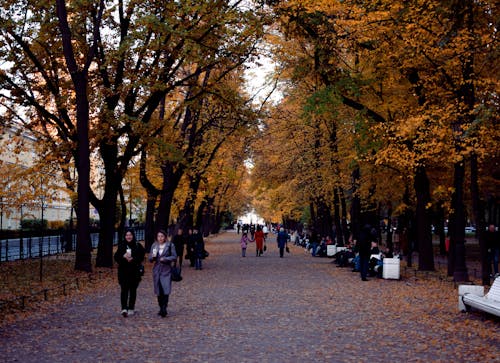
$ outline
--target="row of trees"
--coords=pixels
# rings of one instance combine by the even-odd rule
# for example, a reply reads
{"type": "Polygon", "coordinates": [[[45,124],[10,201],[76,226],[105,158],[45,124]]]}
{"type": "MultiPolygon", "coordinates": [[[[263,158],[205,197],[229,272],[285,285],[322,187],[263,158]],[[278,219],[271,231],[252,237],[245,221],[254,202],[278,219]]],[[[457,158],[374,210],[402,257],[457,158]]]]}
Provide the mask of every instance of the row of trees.
{"type": "MultiPolygon", "coordinates": [[[[281,18],[269,42],[274,45],[275,60],[279,65],[284,98],[271,112],[262,133],[264,148],[256,151],[255,188],[263,203],[259,212],[265,216],[271,210],[282,210],[286,218],[297,219],[307,207],[313,225],[322,233],[329,234],[333,224],[340,239],[348,240],[346,220],[350,219],[354,238],[366,222],[378,226],[381,214],[390,221],[393,216],[399,216],[399,228],[408,231],[419,253],[419,269],[434,270],[431,223],[437,226],[444,242],[443,222],[447,217],[451,242],[448,272],[458,281],[467,280],[464,242],[466,217],[474,221],[479,231],[484,231],[486,222],[498,222],[499,151],[498,144],[500,133],[498,113],[499,102],[498,3],[491,1],[310,1],[292,0],[288,1],[268,1],[281,18]]],[[[483,283],[489,283],[487,250],[480,232],[479,236],[483,266],[483,283]]],[[[392,244],[389,232],[388,245],[392,244]]]]}
{"type": "Polygon", "coordinates": [[[55,0],[46,2],[2,1],[0,11],[0,55],[3,64],[0,71],[2,124],[20,125],[37,136],[39,142],[40,164],[56,164],[76,204],[77,232],[76,268],[89,271],[91,267],[89,235],[89,203],[98,211],[101,225],[96,266],[112,266],[112,244],[117,212],[121,211],[121,220],[125,221],[124,180],[132,168],[146,191],[147,202],[146,221],[146,245],[151,244],[155,228],[165,228],[172,217],[171,212],[175,207],[180,226],[200,223],[204,216],[220,215],[228,206],[228,196],[236,193],[242,174],[243,154],[246,146],[240,136],[256,131],[257,117],[249,97],[242,88],[244,67],[256,54],[266,20],[262,5],[241,1],[90,1],[55,0]],[[201,199],[197,219],[194,204],[201,199]]]}
{"type": "MultiPolygon", "coordinates": [[[[0,69],[2,124],[15,123],[37,135],[42,164],[57,165],[76,205],[78,217],[77,269],[91,269],[88,235],[89,202],[99,211],[101,227],[97,266],[112,266],[112,238],[117,213],[124,222],[126,177],[142,185],[146,200],[147,244],[151,243],[154,228],[164,228],[174,216],[181,227],[203,222],[213,226],[226,209],[239,214],[248,203],[245,162],[250,154],[254,165],[251,175],[259,213],[271,221],[279,209],[286,220],[296,220],[306,212],[321,233],[329,233],[333,224],[338,237],[346,241],[348,220],[355,237],[363,223],[378,224],[381,209],[389,221],[398,215],[400,228],[408,231],[419,251],[419,269],[434,269],[431,224],[434,220],[444,240],[443,221],[448,217],[451,242],[449,273],[459,281],[467,279],[464,257],[464,227],[467,209],[481,232],[487,219],[493,220],[498,187],[498,7],[493,1],[311,1],[301,0],[256,2],[207,0],[201,1],[52,1],[39,3],[6,1],[0,7],[0,69]],[[243,88],[245,65],[257,56],[264,35],[273,52],[283,99],[269,109],[265,121],[243,88]]],[[[483,281],[487,281],[486,252],[482,239],[483,281]]]]}

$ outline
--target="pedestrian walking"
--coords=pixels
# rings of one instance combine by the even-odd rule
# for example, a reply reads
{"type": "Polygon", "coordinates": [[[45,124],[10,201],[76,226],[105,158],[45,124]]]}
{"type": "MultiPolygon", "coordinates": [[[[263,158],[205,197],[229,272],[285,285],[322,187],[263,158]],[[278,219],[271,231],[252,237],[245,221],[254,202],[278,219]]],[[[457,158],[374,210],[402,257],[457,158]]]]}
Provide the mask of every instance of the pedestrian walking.
{"type": "Polygon", "coordinates": [[[242,253],[242,257],[246,257],[246,252],[247,246],[249,242],[249,241],[247,233],[243,233],[241,238],[240,242],[242,253]]]}
{"type": "Polygon", "coordinates": [[[176,261],[177,257],[175,247],[172,243],[168,241],[166,231],[161,230],[157,233],[156,240],[151,247],[151,253],[149,257],[149,261],[154,263],[153,268],[153,276],[154,292],[157,297],[160,310],[158,314],[163,317],[167,316],[167,309],[169,300],[169,296],[171,292],[171,271],[172,263],[176,261]]]}
{"type": "Polygon", "coordinates": [[[256,256],[258,257],[262,255],[264,250],[264,245],[265,239],[264,234],[261,227],[259,225],[254,235],[254,237],[256,244],[256,256]]]}
{"type": "Polygon", "coordinates": [[[310,239],[309,241],[311,246],[312,246],[312,250],[311,253],[314,258],[316,256],[316,252],[319,244],[320,239],[315,228],[312,228],[310,239]]]}
{"type": "Polygon", "coordinates": [[[140,282],[143,271],[140,270],[144,261],[145,251],[144,247],[139,243],[137,241],[133,230],[127,230],[124,237],[124,241],[120,243],[117,250],[114,255],[114,259],[118,265],[118,279],[121,289],[120,299],[121,301],[121,313],[123,317],[126,317],[134,314],[138,286],[140,282]]]}
{"type": "Polygon", "coordinates": [[[287,243],[288,239],[288,237],[283,227],[281,227],[277,236],[277,243],[280,255],[280,259],[284,257],[284,254],[285,248],[288,249],[287,243]]]}
{"type": "Polygon", "coordinates": [[[201,233],[198,228],[195,227],[193,230],[193,243],[194,261],[194,265],[196,270],[202,270],[202,259],[204,259],[205,255],[205,247],[203,237],[201,233]]]}
{"type": "Polygon", "coordinates": [[[486,244],[490,257],[490,266],[493,265],[493,276],[495,277],[498,275],[499,271],[498,267],[499,263],[500,249],[500,235],[496,228],[494,224],[490,224],[485,234],[485,240],[486,244]]]}
{"type": "Polygon", "coordinates": [[[267,225],[264,225],[263,227],[264,239],[267,239],[269,231],[269,227],[268,229],[267,225]]]}
{"type": "Polygon", "coordinates": [[[177,258],[177,262],[180,270],[182,270],[183,257],[184,251],[184,247],[186,243],[186,239],[181,228],[179,228],[176,235],[172,238],[172,242],[174,245],[176,250],[177,258]]]}

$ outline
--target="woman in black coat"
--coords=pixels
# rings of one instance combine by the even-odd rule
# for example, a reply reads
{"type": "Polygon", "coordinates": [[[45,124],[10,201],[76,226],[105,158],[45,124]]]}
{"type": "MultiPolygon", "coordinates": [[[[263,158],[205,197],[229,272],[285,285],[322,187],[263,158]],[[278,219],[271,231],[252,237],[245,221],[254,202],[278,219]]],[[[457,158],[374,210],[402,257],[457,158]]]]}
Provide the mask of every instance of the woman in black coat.
{"type": "Polygon", "coordinates": [[[125,240],[119,245],[114,257],[115,260],[118,264],[118,280],[121,287],[121,300],[122,316],[126,317],[134,314],[135,305],[137,293],[136,292],[141,279],[141,273],[140,268],[143,262],[145,254],[145,248],[137,241],[133,230],[127,230],[125,234],[125,240]]]}

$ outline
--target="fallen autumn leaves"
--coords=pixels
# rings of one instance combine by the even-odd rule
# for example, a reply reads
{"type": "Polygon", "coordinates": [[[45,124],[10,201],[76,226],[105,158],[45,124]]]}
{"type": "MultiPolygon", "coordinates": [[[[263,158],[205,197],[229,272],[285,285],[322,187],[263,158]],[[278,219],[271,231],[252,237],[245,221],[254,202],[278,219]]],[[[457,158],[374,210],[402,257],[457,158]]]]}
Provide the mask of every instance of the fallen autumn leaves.
{"type": "Polygon", "coordinates": [[[24,318],[0,328],[0,337],[4,344],[0,352],[8,360],[29,360],[34,352],[52,362],[81,361],[95,356],[101,361],[148,361],[205,362],[302,361],[339,362],[356,360],[364,362],[453,361],[496,362],[500,356],[500,326],[496,318],[480,313],[463,314],[457,311],[457,290],[451,282],[427,274],[410,272],[400,281],[375,279],[365,282],[360,281],[359,275],[346,268],[337,268],[327,259],[310,257],[301,248],[293,247],[282,260],[271,243],[264,256],[242,258],[235,234],[227,233],[206,242],[211,256],[205,261],[203,271],[196,271],[184,265],[182,282],[174,284],[167,319],[158,321],[156,300],[152,292],[150,264],[138,292],[137,315],[123,319],[119,313],[119,290],[114,274],[91,292],[78,294],[78,302],[58,301],[48,313],[34,311],[28,320],[24,318]],[[170,332],[168,349],[163,349],[158,337],[170,332]]]}

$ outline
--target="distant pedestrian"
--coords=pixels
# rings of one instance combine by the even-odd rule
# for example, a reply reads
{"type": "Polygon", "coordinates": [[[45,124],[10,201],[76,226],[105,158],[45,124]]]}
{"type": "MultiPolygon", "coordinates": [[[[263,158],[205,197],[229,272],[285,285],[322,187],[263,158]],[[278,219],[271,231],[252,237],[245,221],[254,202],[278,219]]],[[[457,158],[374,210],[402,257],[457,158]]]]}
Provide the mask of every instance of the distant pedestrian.
{"type": "Polygon", "coordinates": [[[202,270],[202,259],[204,259],[205,249],[205,247],[203,237],[201,233],[198,228],[194,227],[193,230],[192,239],[193,237],[193,244],[194,262],[194,266],[196,270],[202,270]]]}
{"type": "Polygon", "coordinates": [[[277,236],[277,244],[280,254],[280,258],[284,258],[284,254],[285,248],[288,248],[287,244],[288,238],[288,237],[283,227],[281,227],[277,236]]]}
{"type": "Polygon", "coordinates": [[[188,234],[186,242],[186,248],[187,252],[186,255],[186,259],[189,259],[190,263],[190,267],[194,267],[195,265],[195,254],[194,252],[195,238],[197,236],[193,236],[193,230],[191,227],[188,231],[188,234]]]}
{"type": "Polygon", "coordinates": [[[171,269],[172,263],[176,261],[177,258],[175,246],[167,240],[167,233],[161,229],[157,234],[156,240],[151,247],[151,253],[149,257],[149,261],[154,263],[153,268],[153,276],[154,292],[157,297],[160,310],[158,314],[163,317],[167,316],[167,309],[169,300],[169,296],[171,292],[171,269]]]}
{"type": "Polygon", "coordinates": [[[259,225],[254,235],[254,239],[256,243],[256,256],[258,257],[262,255],[264,250],[264,246],[265,240],[264,234],[261,227],[259,225]]]}
{"type": "Polygon", "coordinates": [[[367,277],[369,266],[369,262],[372,250],[372,243],[370,243],[376,239],[373,238],[372,227],[367,223],[362,229],[359,235],[359,238],[357,242],[359,254],[359,268],[362,281],[367,281],[367,277]]]}
{"type": "Polygon", "coordinates": [[[490,255],[491,264],[493,265],[493,272],[495,276],[500,272],[498,267],[499,263],[500,249],[500,235],[496,228],[494,224],[490,224],[485,234],[485,240],[488,251],[490,255]]]}
{"type": "Polygon", "coordinates": [[[184,247],[186,243],[186,239],[181,228],[179,228],[176,235],[172,238],[172,242],[174,245],[176,250],[177,258],[177,262],[180,270],[182,268],[184,250],[184,247]]]}
{"type": "Polygon", "coordinates": [[[311,232],[310,240],[309,240],[311,247],[312,245],[312,249],[311,253],[313,257],[316,256],[316,252],[320,241],[320,238],[317,233],[315,229],[313,228],[311,232]]]}
{"type": "Polygon", "coordinates": [[[247,233],[243,233],[241,238],[240,241],[240,242],[242,257],[246,257],[246,252],[247,246],[249,242],[248,236],[247,233]]]}
{"type": "Polygon", "coordinates": [[[263,228],[264,238],[267,239],[269,231],[269,229],[266,224],[265,226],[264,224],[263,228]]]}
{"type": "Polygon", "coordinates": [[[140,268],[144,260],[145,250],[143,246],[135,240],[136,238],[133,230],[127,230],[125,234],[124,241],[119,245],[113,259],[118,263],[118,279],[121,289],[121,312],[122,316],[126,317],[134,314],[138,286],[141,280],[142,272],[141,274],[140,268]]]}

